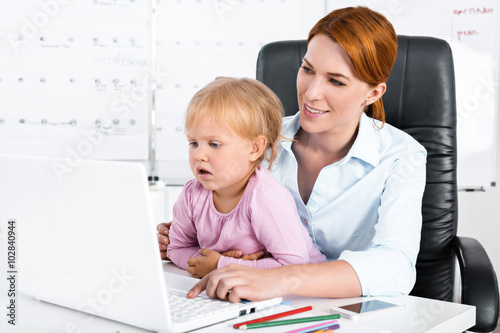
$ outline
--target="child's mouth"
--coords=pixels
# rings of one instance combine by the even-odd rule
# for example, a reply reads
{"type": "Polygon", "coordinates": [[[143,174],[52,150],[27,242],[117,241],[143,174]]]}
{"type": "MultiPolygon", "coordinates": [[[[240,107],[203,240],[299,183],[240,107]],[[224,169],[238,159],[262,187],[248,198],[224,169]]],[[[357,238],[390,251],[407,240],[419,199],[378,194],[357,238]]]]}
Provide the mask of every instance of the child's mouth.
{"type": "Polygon", "coordinates": [[[210,172],[205,169],[198,169],[198,174],[203,177],[210,176],[211,174],[210,172]]]}

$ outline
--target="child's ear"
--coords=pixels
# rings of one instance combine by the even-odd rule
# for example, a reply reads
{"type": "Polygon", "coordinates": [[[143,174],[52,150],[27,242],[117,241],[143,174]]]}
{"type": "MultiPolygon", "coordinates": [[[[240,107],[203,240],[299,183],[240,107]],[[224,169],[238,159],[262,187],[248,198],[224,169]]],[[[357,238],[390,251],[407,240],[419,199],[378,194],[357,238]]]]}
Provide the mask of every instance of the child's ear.
{"type": "Polygon", "coordinates": [[[263,135],[259,135],[253,140],[252,141],[252,146],[250,154],[250,161],[253,162],[260,158],[260,157],[263,153],[264,152],[267,145],[267,138],[263,135]]]}

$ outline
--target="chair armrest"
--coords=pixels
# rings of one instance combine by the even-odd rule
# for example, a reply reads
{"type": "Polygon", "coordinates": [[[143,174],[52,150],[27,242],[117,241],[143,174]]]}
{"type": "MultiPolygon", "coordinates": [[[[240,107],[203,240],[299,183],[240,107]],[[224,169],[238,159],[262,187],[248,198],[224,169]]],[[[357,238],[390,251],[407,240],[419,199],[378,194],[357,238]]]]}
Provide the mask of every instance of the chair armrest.
{"type": "Polygon", "coordinates": [[[456,236],[452,243],[457,256],[460,268],[462,287],[462,303],[476,306],[476,325],[469,330],[479,332],[491,332],[497,327],[499,318],[499,292],[497,278],[490,260],[483,246],[475,239],[467,237],[460,237],[456,236]]]}

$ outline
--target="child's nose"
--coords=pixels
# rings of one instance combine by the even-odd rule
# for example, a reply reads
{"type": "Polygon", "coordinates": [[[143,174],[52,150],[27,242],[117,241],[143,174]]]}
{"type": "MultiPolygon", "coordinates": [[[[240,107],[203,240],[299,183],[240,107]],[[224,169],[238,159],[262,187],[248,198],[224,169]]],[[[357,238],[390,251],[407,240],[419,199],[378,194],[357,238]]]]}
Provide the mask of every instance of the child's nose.
{"type": "Polygon", "coordinates": [[[196,150],[195,157],[196,161],[207,161],[208,159],[205,150],[200,147],[196,150]]]}

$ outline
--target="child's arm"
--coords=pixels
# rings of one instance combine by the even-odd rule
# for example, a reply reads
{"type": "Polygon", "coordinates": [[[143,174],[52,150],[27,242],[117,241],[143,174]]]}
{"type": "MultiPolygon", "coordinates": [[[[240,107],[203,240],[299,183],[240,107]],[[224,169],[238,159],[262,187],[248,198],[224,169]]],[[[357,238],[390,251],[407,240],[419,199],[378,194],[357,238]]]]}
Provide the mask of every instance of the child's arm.
{"type": "Polygon", "coordinates": [[[200,248],[197,242],[194,243],[188,238],[181,236],[182,232],[178,232],[177,226],[174,221],[170,230],[170,242],[167,248],[167,257],[179,267],[183,269],[188,269],[188,259],[192,257],[200,256],[199,252],[200,248]]]}
{"type": "Polygon", "coordinates": [[[189,183],[187,183],[173,207],[173,219],[169,234],[169,238],[170,242],[167,248],[167,257],[178,266],[186,270],[188,266],[188,259],[195,256],[200,256],[199,252],[200,248],[197,237],[196,227],[193,221],[188,202],[189,190],[189,183]]]}
{"type": "Polygon", "coordinates": [[[193,277],[198,278],[202,278],[213,270],[217,269],[218,261],[221,256],[221,254],[215,251],[208,249],[204,248],[199,251],[200,257],[193,257],[188,260],[188,266],[187,270],[193,277]]]}
{"type": "Polygon", "coordinates": [[[218,268],[234,263],[257,268],[272,268],[284,265],[326,261],[326,259],[312,243],[311,239],[301,222],[297,212],[295,204],[291,195],[285,188],[280,187],[256,186],[255,191],[250,204],[251,214],[251,221],[256,237],[273,257],[250,261],[222,256],[218,262],[218,268]]]}
{"type": "MultiPolygon", "coordinates": [[[[230,257],[244,261],[248,263],[251,261],[255,261],[264,256],[269,256],[269,254],[265,254],[264,251],[259,251],[255,253],[247,254],[242,256],[241,254],[236,254],[236,252],[242,252],[238,250],[232,250],[221,253],[208,249],[204,248],[199,251],[200,257],[193,257],[188,260],[188,266],[187,271],[195,277],[199,278],[203,277],[212,271],[218,268],[218,262],[221,257],[230,257]]],[[[274,260],[269,261],[270,266],[266,268],[276,267],[281,265],[274,260]]],[[[240,261],[235,260],[236,263],[240,261]]]]}

